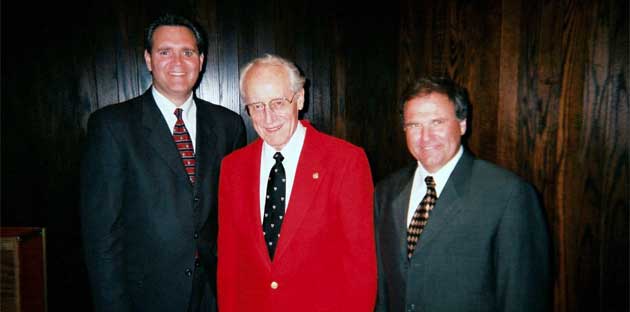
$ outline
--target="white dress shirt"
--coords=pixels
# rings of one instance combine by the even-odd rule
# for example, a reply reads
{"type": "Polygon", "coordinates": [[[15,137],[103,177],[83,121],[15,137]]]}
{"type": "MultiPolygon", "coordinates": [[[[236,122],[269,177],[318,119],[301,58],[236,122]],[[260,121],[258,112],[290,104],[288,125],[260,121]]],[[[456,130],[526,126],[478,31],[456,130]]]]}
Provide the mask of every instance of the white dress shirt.
{"type": "Polygon", "coordinates": [[[463,154],[463,147],[460,146],[459,150],[452,159],[448,161],[445,165],[436,172],[431,174],[425,169],[419,161],[414,177],[409,203],[407,215],[407,227],[409,227],[415,211],[425,195],[427,188],[426,183],[424,180],[426,176],[432,176],[436,184],[435,188],[436,188],[437,197],[439,198],[442,191],[457,163],[463,154]]]}
{"type": "MultiPolygon", "coordinates": [[[[196,113],[197,109],[191,92],[190,97],[178,108],[182,108],[182,119],[189,133],[193,145],[193,149],[196,150],[196,113]]],[[[171,134],[173,134],[175,124],[177,119],[174,113],[177,106],[154,88],[152,88],[152,94],[156,103],[168,125],[171,134]]]]}
{"type": "Polygon", "coordinates": [[[306,129],[302,124],[298,122],[296,130],[286,145],[279,151],[264,142],[262,147],[260,169],[260,186],[259,190],[260,200],[260,218],[262,223],[264,213],[267,184],[270,171],[275,163],[273,156],[276,152],[280,152],[284,158],[282,162],[286,176],[286,199],[285,214],[289,203],[293,184],[294,181],[300,154],[303,146],[306,133],[306,129]]]}

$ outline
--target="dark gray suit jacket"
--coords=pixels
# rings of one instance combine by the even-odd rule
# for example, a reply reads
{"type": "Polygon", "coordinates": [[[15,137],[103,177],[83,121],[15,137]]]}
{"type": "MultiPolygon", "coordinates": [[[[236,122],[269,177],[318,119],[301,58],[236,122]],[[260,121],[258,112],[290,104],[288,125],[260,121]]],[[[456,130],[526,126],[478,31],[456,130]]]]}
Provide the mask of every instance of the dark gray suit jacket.
{"type": "Polygon", "coordinates": [[[190,183],[166,122],[149,91],[140,96],[123,103],[108,106],[94,112],[89,118],[87,143],[81,173],[81,214],[83,245],[96,311],[187,311],[192,291],[196,290],[207,296],[203,300],[212,304],[216,281],[217,194],[220,163],[224,156],[245,144],[245,131],[243,122],[239,115],[227,109],[195,98],[197,107],[196,156],[197,183],[190,183]],[[195,263],[195,254],[198,249],[200,262],[195,263]]]}
{"type": "Polygon", "coordinates": [[[551,285],[549,238],[545,218],[535,191],[530,185],[515,175],[490,163],[474,158],[466,149],[441,193],[410,262],[406,256],[406,217],[416,163],[393,174],[377,185],[375,192],[375,215],[377,248],[379,263],[379,289],[377,311],[464,312],[469,311],[546,311],[550,307],[551,285]]]}

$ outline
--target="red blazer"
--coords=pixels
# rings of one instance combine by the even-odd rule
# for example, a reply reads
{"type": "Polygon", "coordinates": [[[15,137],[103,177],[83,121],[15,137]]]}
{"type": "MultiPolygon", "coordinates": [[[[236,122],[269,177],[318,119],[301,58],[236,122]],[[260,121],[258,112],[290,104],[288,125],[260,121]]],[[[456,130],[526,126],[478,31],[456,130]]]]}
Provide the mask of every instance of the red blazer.
{"type": "Polygon", "coordinates": [[[373,311],[376,291],[376,266],[373,227],[373,185],[368,161],[362,149],[342,140],[320,133],[307,122],[301,121],[307,128],[305,140],[299,160],[294,183],[273,262],[269,258],[262,232],[259,197],[259,175],[262,140],[258,140],[224,158],[220,173],[219,200],[218,273],[217,277],[219,310],[223,312],[238,311],[291,311],[373,311]]]}

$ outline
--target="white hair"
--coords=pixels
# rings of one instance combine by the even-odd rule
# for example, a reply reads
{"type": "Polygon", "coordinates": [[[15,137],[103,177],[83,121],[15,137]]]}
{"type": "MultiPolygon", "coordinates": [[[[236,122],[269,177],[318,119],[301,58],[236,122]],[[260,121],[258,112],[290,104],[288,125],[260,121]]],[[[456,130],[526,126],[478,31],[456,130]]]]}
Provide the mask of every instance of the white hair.
{"type": "Polygon", "coordinates": [[[243,82],[244,84],[244,78],[250,69],[255,65],[261,64],[268,65],[274,65],[283,67],[286,71],[289,77],[290,86],[291,92],[296,92],[303,88],[305,81],[305,79],[300,72],[296,65],[292,62],[286,59],[276,55],[270,54],[266,54],[261,57],[254,59],[248,63],[242,68],[239,81],[239,86],[241,95],[244,95],[243,82]]]}

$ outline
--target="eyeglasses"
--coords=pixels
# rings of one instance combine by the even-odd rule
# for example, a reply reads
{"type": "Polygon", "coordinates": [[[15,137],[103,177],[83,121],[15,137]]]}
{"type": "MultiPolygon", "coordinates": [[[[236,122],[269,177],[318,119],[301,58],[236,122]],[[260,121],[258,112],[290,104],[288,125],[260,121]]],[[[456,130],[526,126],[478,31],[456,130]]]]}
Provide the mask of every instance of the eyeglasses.
{"type": "Polygon", "coordinates": [[[250,103],[245,105],[247,112],[250,116],[259,116],[263,114],[265,110],[269,109],[272,112],[277,113],[281,113],[285,112],[290,108],[290,104],[292,103],[295,96],[298,92],[295,92],[290,99],[284,98],[280,98],[272,99],[267,103],[262,102],[258,102],[250,103]]]}

